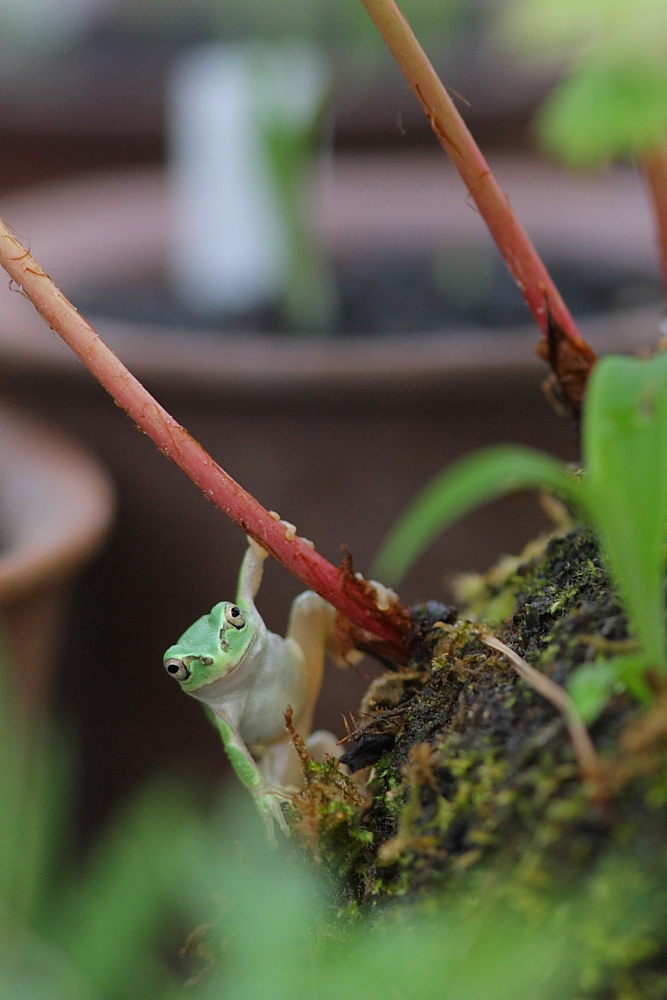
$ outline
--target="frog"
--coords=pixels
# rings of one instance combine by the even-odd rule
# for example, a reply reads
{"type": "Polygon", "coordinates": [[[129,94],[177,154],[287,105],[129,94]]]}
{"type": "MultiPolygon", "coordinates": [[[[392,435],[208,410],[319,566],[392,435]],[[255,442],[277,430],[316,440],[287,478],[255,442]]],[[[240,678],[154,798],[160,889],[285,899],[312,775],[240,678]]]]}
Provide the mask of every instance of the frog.
{"type": "MultiPolygon", "coordinates": [[[[303,784],[302,766],[286,727],[285,712],[290,708],[294,730],[305,740],[309,754],[320,760],[329,752],[341,756],[334,735],[325,731],[311,732],[314,711],[322,683],[327,649],[335,655],[332,641],[336,610],[311,589],[300,594],[292,603],[285,638],[268,629],[254,603],[261,584],[267,551],[250,537],[241,565],[235,602],[222,601],[192,624],[164,654],[164,667],[186,693],[203,703],[218,729],[232,767],[255,800],[264,821],[271,846],[276,846],[274,822],[286,836],[291,835],[281,803],[290,801],[303,784]]],[[[336,656],[340,666],[347,662],[336,656]]]]}

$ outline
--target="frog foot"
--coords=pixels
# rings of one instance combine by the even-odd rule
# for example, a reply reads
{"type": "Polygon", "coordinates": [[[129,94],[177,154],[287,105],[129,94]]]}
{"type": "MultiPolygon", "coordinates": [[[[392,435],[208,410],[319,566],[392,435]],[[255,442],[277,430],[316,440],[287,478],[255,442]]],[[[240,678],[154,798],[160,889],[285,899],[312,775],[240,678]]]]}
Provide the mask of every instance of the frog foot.
{"type": "Polygon", "coordinates": [[[281,807],[281,801],[290,802],[294,793],[287,789],[281,788],[271,788],[264,787],[255,796],[257,804],[265,826],[270,846],[276,849],[278,845],[276,841],[274,823],[277,823],[282,832],[286,837],[290,837],[291,833],[281,807]]]}

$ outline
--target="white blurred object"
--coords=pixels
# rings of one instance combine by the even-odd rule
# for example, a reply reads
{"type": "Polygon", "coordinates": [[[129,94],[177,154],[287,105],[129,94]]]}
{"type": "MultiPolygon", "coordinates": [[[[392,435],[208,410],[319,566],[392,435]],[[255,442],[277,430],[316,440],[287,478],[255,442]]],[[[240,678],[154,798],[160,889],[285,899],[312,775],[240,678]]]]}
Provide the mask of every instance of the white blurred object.
{"type": "Polygon", "coordinates": [[[191,309],[206,316],[222,311],[239,311],[277,299],[285,287],[291,263],[291,232],[285,200],[268,151],[267,128],[305,129],[321,106],[328,78],[318,50],[303,43],[262,44],[251,43],[243,45],[211,45],[190,52],[178,62],[172,77],[170,102],[172,221],[171,271],[174,288],[191,309]]]}

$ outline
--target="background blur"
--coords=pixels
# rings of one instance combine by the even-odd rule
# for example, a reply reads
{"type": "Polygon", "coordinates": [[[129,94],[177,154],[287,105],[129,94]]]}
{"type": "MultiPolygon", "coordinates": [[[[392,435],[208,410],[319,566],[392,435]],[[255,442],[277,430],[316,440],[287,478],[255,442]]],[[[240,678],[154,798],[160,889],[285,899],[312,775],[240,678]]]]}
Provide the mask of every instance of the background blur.
{"type": "MultiPolygon", "coordinates": [[[[97,168],[164,162],[167,142],[166,91],[174,60],[183,50],[212,39],[233,40],[255,37],[306,37],[321,45],[334,61],[335,142],[338,146],[396,143],[403,129],[410,143],[429,141],[429,128],[413,99],[401,99],[405,86],[361,5],[350,0],[294,0],[278,6],[265,0],[141,0],[137,3],[118,0],[4,0],[0,7],[2,78],[0,121],[7,151],[0,169],[2,189],[97,168]]],[[[463,86],[475,126],[505,145],[514,145],[528,122],[536,97],[493,45],[479,35],[489,11],[486,2],[439,3],[434,0],[408,1],[404,10],[453,87],[463,86]],[[503,90],[499,92],[497,73],[499,61],[503,69],[503,90]]]]}
{"type": "MultiPolygon", "coordinates": [[[[395,516],[431,475],[469,448],[497,441],[522,441],[574,460],[574,434],[543,400],[539,384],[547,373],[533,355],[537,332],[420,109],[356,0],[31,0],[0,0],[0,213],[24,236],[34,254],[160,400],[248,490],[289,520],[333,562],[346,544],[363,572],[395,516]],[[303,199],[314,255],[328,262],[353,317],[343,338],[273,332],[271,307],[231,316],[221,334],[212,318],[191,316],[167,288],[174,141],[170,116],[175,66],[199,46],[255,39],[304,39],[323,53],[332,90],[317,118],[319,139],[309,173],[299,174],[296,201],[303,199]]],[[[232,594],[245,540],[130,424],[14,291],[3,286],[0,296],[0,382],[5,400],[71,435],[106,467],[117,496],[116,517],[105,545],[72,587],[62,616],[49,621],[40,646],[48,662],[34,698],[57,701],[81,747],[82,824],[87,831],[149,770],[175,768],[192,783],[214,783],[227,767],[218,740],[194,702],[184,698],[161,669],[161,654],[195,618],[232,594]]],[[[627,346],[652,339],[659,313],[651,226],[640,180],[627,165],[600,177],[571,175],[537,157],[532,117],[560,72],[557,60],[524,66],[497,32],[498,4],[478,0],[404,0],[404,10],[555,274],[578,318],[589,318],[593,345],[627,346]]],[[[504,552],[516,552],[547,521],[534,497],[516,497],[471,515],[437,544],[405,583],[404,599],[448,599],[457,572],[484,569],[504,552]]],[[[343,675],[332,669],[318,722],[341,731],[340,712],[354,710],[372,669],[343,675]]],[[[258,604],[270,627],[282,632],[298,583],[270,564],[258,604]]],[[[29,627],[40,612],[24,612],[29,627]]]]}

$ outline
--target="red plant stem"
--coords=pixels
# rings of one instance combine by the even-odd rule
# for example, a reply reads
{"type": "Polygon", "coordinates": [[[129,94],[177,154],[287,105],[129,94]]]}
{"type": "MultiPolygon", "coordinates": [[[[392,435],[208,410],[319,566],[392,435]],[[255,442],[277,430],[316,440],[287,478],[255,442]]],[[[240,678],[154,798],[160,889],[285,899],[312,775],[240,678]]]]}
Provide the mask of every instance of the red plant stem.
{"type": "Polygon", "coordinates": [[[473,138],[399,8],[393,0],[361,0],[419,100],[438,138],[462,177],[502,254],[508,267],[545,337],[548,333],[549,313],[568,338],[580,344],[585,343],[559,292],[473,138]]]}
{"type": "Polygon", "coordinates": [[[349,572],[344,572],[329,562],[287,526],[269,513],[256,499],[231,478],[125,367],[119,359],[0,220],[0,263],[54,331],[60,335],[112,396],[116,402],[176,465],[230,518],[308,586],[320,594],[354,624],[378,637],[402,660],[406,657],[409,618],[400,604],[385,610],[379,608],[372,588],[349,572]]]}
{"type": "Polygon", "coordinates": [[[661,257],[661,267],[665,294],[667,298],[667,146],[662,146],[643,155],[640,159],[653,204],[657,234],[661,257]]]}

